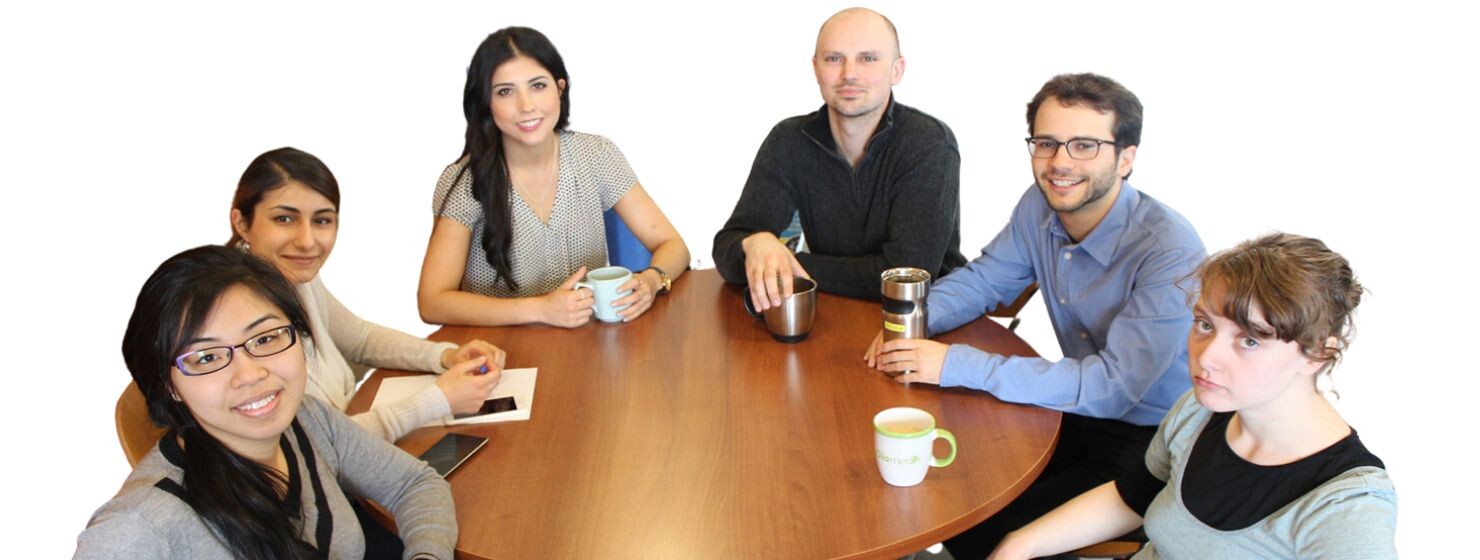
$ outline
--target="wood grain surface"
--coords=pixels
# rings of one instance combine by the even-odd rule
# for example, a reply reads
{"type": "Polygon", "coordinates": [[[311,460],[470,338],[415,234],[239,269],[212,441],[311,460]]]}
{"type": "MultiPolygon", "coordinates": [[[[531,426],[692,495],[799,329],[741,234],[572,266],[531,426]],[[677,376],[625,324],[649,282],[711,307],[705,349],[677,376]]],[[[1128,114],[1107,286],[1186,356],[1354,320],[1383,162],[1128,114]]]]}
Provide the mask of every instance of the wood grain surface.
{"type": "MultiPolygon", "coordinates": [[[[798,344],[777,343],[742,307],[741,291],[710,270],[686,273],[644,316],[629,324],[594,323],[574,329],[534,326],[494,328],[443,327],[429,338],[455,341],[482,338],[508,350],[508,367],[540,368],[531,420],[490,425],[422,428],[397,443],[409,453],[420,454],[448,431],[490,437],[488,445],[449,476],[460,523],[459,558],[898,558],[954,535],[994,514],[1024,490],[1045,466],[1055,444],[1061,414],[1050,410],[1003,403],[986,393],[916,384],[907,387],[867,367],[861,357],[881,323],[879,304],[820,294],[812,336],[798,344]],[[932,469],[922,484],[907,488],[890,487],[881,479],[874,461],[872,416],[894,405],[923,408],[958,439],[960,452],[950,467],[932,469]]],[[[936,338],[1010,355],[1036,355],[1025,342],[987,318],[936,338]]],[[[366,410],[382,378],[404,372],[382,371],[367,380],[351,404],[351,412],[366,410]]],[[[947,444],[937,441],[936,454],[945,455],[947,444]]]]}

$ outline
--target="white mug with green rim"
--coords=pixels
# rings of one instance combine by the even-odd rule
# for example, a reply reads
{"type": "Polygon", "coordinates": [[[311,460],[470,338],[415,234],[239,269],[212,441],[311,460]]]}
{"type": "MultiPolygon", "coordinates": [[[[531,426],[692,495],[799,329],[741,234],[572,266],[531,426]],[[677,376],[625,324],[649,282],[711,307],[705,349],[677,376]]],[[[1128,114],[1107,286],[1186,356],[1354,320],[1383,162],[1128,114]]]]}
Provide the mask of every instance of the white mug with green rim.
{"type": "Polygon", "coordinates": [[[945,467],[953,462],[958,451],[955,437],[948,430],[936,428],[934,418],[923,410],[907,407],[897,407],[880,411],[874,418],[876,461],[882,477],[889,484],[902,487],[913,486],[922,482],[930,467],[945,467]],[[950,445],[950,454],[944,458],[933,457],[933,444],[936,439],[945,439],[950,445]]]}

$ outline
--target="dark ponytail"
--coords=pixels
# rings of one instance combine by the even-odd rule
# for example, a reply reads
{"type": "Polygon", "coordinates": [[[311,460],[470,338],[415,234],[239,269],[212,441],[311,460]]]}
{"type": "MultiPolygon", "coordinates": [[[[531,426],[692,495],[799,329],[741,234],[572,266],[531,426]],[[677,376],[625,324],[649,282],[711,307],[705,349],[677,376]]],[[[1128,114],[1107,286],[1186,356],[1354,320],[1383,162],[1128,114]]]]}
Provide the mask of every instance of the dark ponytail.
{"type": "MultiPolygon", "coordinates": [[[[280,310],[305,341],[309,335],[306,314],[290,284],[273,266],[243,251],[219,246],[204,246],[176,254],[158,267],[140,291],[122,343],[123,359],[147,401],[151,420],[182,439],[183,498],[237,558],[295,559],[322,558],[322,554],[298,537],[301,514],[296,492],[290,492],[287,478],[275,470],[237,454],[201,428],[185,404],[172,398],[171,364],[207,320],[218,299],[233,286],[246,287],[280,310]]],[[[173,442],[162,442],[161,447],[173,446],[173,442]]]]}
{"type": "Polygon", "coordinates": [[[489,106],[492,98],[492,75],[500,65],[517,56],[526,56],[544,67],[556,81],[566,83],[561,95],[560,115],[554,128],[558,133],[568,128],[570,108],[570,81],[562,58],[549,39],[538,31],[523,27],[507,27],[490,35],[480,44],[469,66],[464,90],[463,109],[466,122],[465,146],[458,160],[465,163],[451,183],[455,189],[466,173],[472,173],[472,194],[482,208],[485,220],[482,238],[478,240],[485,251],[488,263],[511,289],[518,290],[512,275],[511,257],[512,229],[511,187],[501,134],[493,120],[489,106]]]}

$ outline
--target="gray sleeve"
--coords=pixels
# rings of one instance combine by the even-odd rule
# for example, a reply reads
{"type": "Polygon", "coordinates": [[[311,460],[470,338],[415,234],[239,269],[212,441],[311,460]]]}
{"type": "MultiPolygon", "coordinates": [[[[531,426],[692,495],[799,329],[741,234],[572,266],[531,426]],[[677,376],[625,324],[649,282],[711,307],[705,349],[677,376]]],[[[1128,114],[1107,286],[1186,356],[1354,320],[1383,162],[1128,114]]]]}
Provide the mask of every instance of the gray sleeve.
{"type": "Polygon", "coordinates": [[[1123,503],[1138,515],[1145,519],[1151,504],[1159,494],[1165,491],[1172,479],[1173,463],[1173,439],[1190,437],[1182,432],[1186,425],[1186,416],[1183,412],[1186,400],[1192,396],[1190,392],[1183,396],[1161,422],[1156,433],[1148,444],[1143,465],[1130,465],[1114,479],[1115,488],[1123,503]]]}
{"type": "Polygon", "coordinates": [[[405,558],[423,557],[452,559],[458,531],[454,507],[449,486],[430,466],[354,425],[344,414],[313,399],[305,399],[305,408],[312,407],[322,421],[324,432],[333,449],[326,452],[337,463],[339,482],[349,495],[367,498],[387,507],[395,520],[405,547],[405,558]]]}
{"type": "Polygon", "coordinates": [[[89,525],[78,538],[78,545],[73,559],[102,560],[116,559],[129,560],[141,558],[169,558],[174,556],[171,550],[169,539],[160,533],[155,526],[134,510],[111,510],[109,504],[95,514],[89,525]]]}
{"type": "Polygon", "coordinates": [[[1370,560],[1397,559],[1394,540],[1397,511],[1396,495],[1384,474],[1360,474],[1348,479],[1344,476],[1341,485],[1348,487],[1328,494],[1300,515],[1295,527],[1295,552],[1297,557],[1308,560],[1359,558],[1370,560]]]}
{"type": "Polygon", "coordinates": [[[1188,441],[1195,439],[1196,433],[1188,435],[1181,433],[1187,428],[1195,408],[1191,406],[1190,400],[1196,400],[1190,390],[1176,402],[1163,420],[1149,444],[1145,457],[1145,462],[1148,473],[1163,481],[1170,481],[1172,466],[1172,444],[1177,438],[1186,437],[1188,441]]]}

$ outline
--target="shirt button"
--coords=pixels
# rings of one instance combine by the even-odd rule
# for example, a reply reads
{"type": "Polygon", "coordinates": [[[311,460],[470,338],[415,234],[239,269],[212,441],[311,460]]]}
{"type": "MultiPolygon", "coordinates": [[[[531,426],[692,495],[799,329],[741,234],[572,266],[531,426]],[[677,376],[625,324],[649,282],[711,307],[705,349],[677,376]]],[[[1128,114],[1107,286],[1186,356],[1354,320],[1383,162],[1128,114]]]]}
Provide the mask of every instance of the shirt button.
{"type": "Polygon", "coordinates": [[[1067,252],[1063,254],[1063,259],[1068,260],[1072,258],[1072,254],[1067,252]]]}
{"type": "Polygon", "coordinates": [[[1058,299],[1058,303],[1062,304],[1066,304],[1066,299],[1061,297],[1061,298],[1058,299]]]}
{"type": "Polygon", "coordinates": [[[1087,332],[1081,332],[1079,337],[1083,340],[1087,339],[1089,335],[1088,334],[1087,332]]]}

